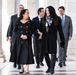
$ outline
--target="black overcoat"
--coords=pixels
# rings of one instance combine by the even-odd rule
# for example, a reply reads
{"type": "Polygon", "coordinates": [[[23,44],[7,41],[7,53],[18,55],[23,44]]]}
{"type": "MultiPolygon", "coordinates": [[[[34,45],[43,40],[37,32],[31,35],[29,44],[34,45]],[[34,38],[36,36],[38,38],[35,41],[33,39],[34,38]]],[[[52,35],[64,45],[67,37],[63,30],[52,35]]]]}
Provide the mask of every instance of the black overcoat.
{"type": "Polygon", "coordinates": [[[52,54],[56,54],[57,52],[57,31],[59,31],[59,35],[60,35],[61,42],[64,42],[65,38],[64,40],[64,37],[61,24],[61,20],[58,16],[57,22],[58,21],[57,25],[53,25],[55,24],[54,21],[52,22],[51,26],[48,26],[48,30],[49,29],[47,33],[46,30],[46,22],[45,18],[43,18],[40,26],[39,29],[43,34],[42,37],[42,49],[44,54],[47,53],[52,54]]]}
{"type": "MultiPolygon", "coordinates": [[[[33,26],[33,22],[30,20],[27,23],[24,24],[21,24],[21,22],[19,21],[17,21],[14,29],[14,31],[16,33],[16,40],[15,40],[15,43],[12,49],[11,56],[10,56],[10,62],[13,62],[16,61],[16,63],[20,64],[18,62],[19,62],[20,53],[22,49],[22,46],[24,43],[25,47],[29,48],[26,50],[25,54],[27,56],[23,57],[24,60],[26,60],[27,63],[27,58],[29,62],[28,62],[28,64],[33,64],[34,63],[34,59],[33,59],[33,52],[32,52],[32,41],[31,41],[31,37],[34,31],[34,26],[33,26]],[[23,40],[23,39],[22,40],[20,36],[23,34],[23,35],[26,35],[28,37],[26,40],[23,40]],[[16,51],[17,50],[17,51],[16,51]],[[15,53],[16,52],[16,53],[15,53]]],[[[26,49],[26,48],[25,48],[26,49]]]]}

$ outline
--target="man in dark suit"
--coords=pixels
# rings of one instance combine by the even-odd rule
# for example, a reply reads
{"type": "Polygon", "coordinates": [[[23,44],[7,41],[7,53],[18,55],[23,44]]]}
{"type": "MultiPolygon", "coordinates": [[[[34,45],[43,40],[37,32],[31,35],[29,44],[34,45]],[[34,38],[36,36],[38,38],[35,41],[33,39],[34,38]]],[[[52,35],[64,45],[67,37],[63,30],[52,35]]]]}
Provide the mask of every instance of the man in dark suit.
{"type": "Polygon", "coordinates": [[[34,51],[36,59],[37,66],[36,67],[36,68],[40,68],[40,65],[43,66],[45,65],[41,62],[43,62],[43,54],[41,48],[41,42],[42,40],[40,36],[37,31],[37,29],[38,29],[40,25],[41,19],[44,15],[44,8],[39,8],[37,12],[38,12],[38,16],[34,18],[33,19],[34,24],[35,26],[34,39],[34,51]]]}
{"type": "MultiPolygon", "coordinates": [[[[18,18],[20,13],[24,8],[24,7],[21,3],[18,7],[18,13],[12,16],[11,15],[11,19],[10,24],[7,31],[7,42],[9,40],[11,45],[10,48],[10,53],[11,51],[16,39],[16,34],[14,32],[15,23],[18,18]]],[[[15,61],[14,64],[14,68],[17,66],[15,61]]],[[[18,66],[18,69],[20,69],[20,66],[18,66]]],[[[15,53],[15,52],[14,51],[14,53],[15,53]]]]}
{"type": "Polygon", "coordinates": [[[73,32],[73,27],[71,18],[69,16],[65,15],[65,8],[62,6],[61,5],[58,9],[59,11],[60,17],[62,21],[62,27],[65,39],[65,44],[64,49],[60,47],[60,38],[58,36],[59,49],[59,66],[61,67],[66,66],[66,60],[67,52],[68,42],[71,40],[73,32]]]}

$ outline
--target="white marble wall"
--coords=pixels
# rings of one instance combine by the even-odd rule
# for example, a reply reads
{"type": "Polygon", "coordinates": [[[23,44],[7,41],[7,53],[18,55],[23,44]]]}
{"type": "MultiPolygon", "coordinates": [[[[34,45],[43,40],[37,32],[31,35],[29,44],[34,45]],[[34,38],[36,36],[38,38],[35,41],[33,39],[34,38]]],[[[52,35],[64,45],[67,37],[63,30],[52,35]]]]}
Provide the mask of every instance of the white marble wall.
{"type": "Polygon", "coordinates": [[[38,3],[37,0],[27,0],[27,8],[29,9],[30,15],[31,18],[35,17],[37,14],[37,7],[38,3]]]}
{"type": "Polygon", "coordinates": [[[66,0],[66,14],[70,16],[72,18],[73,26],[73,37],[71,41],[69,42],[68,53],[69,54],[76,54],[76,16],[75,18],[76,14],[76,0],[66,0]]]}
{"type": "Polygon", "coordinates": [[[2,0],[0,0],[0,62],[4,62],[5,61],[5,57],[4,52],[2,48],[2,0]]]}
{"type": "Polygon", "coordinates": [[[0,54],[2,50],[2,0],[0,0],[0,54]]]}
{"type": "Polygon", "coordinates": [[[15,0],[2,0],[2,28],[1,26],[2,32],[2,48],[4,52],[6,57],[8,58],[10,53],[8,41],[7,43],[6,38],[7,31],[10,21],[11,14],[12,16],[15,12],[15,0]]]}
{"type": "Polygon", "coordinates": [[[60,5],[60,4],[59,0],[47,0],[47,6],[51,5],[52,6],[54,7],[57,13],[58,13],[58,8],[60,5]]]}

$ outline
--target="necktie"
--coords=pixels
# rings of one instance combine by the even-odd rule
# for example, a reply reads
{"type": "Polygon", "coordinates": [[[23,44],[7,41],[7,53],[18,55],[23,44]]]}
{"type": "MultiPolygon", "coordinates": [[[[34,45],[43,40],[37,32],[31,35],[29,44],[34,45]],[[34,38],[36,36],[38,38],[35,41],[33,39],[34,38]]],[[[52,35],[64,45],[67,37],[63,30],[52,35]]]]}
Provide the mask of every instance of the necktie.
{"type": "Polygon", "coordinates": [[[62,27],[64,27],[64,17],[62,15],[62,27]]]}

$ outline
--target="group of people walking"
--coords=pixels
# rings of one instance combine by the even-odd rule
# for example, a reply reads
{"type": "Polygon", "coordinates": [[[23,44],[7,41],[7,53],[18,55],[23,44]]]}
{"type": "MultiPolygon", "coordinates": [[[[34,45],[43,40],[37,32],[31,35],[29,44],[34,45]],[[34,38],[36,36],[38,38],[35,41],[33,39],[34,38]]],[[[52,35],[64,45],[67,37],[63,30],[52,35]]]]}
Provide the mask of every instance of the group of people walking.
{"type": "Polygon", "coordinates": [[[49,73],[54,74],[56,61],[57,55],[57,42],[58,40],[59,49],[59,53],[58,57],[59,61],[59,66],[61,67],[66,66],[66,62],[67,50],[69,40],[71,40],[73,31],[72,22],[71,18],[69,16],[65,15],[65,8],[62,6],[61,5],[58,9],[60,14],[60,16],[57,15],[54,7],[53,6],[49,6],[45,8],[45,12],[44,13],[44,8],[39,8],[37,12],[38,16],[33,18],[31,21],[29,14],[29,10],[28,9],[24,9],[24,7],[21,3],[18,8],[18,13],[12,16],[11,15],[11,20],[10,24],[8,28],[7,35],[7,40],[9,40],[11,45],[10,48],[11,55],[10,58],[10,62],[14,62],[14,67],[16,67],[18,63],[18,67],[20,70],[19,74],[20,73],[21,75],[24,71],[24,65],[26,65],[26,74],[29,74],[29,64],[34,64],[34,57],[35,55],[36,63],[36,68],[40,68],[40,66],[44,66],[43,59],[45,59],[46,64],[48,68],[46,71],[46,73],[49,73]],[[33,51],[32,44],[33,42],[34,52],[33,51]],[[32,43],[32,39],[33,37],[33,41],[32,43]]]}

